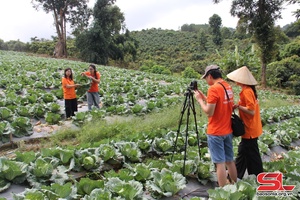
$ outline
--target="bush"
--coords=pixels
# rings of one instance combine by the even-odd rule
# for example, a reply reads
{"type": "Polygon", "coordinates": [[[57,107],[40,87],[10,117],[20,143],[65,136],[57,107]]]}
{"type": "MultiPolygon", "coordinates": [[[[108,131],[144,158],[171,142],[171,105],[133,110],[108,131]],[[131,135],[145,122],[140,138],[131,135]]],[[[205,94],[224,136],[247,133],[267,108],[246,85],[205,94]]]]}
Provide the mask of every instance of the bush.
{"type": "Polygon", "coordinates": [[[185,78],[190,78],[199,79],[200,77],[200,76],[192,67],[188,67],[182,72],[182,76],[185,78]]]}
{"type": "Polygon", "coordinates": [[[296,40],[286,45],[283,51],[282,53],[281,51],[281,57],[284,58],[290,57],[296,55],[300,56],[300,39],[296,40]]]}
{"type": "Polygon", "coordinates": [[[300,95],[300,81],[295,81],[293,85],[293,89],[295,93],[295,95],[300,95]]]}
{"type": "Polygon", "coordinates": [[[154,65],[150,70],[151,73],[160,74],[170,75],[171,73],[171,71],[163,66],[159,65],[154,65]]]}
{"type": "Polygon", "coordinates": [[[300,68],[299,64],[300,60],[300,56],[295,55],[294,56],[286,58],[280,61],[269,64],[267,68],[267,72],[268,78],[267,76],[267,81],[270,86],[274,88],[292,89],[294,94],[300,93],[299,92],[299,86],[300,68]]]}
{"type": "Polygon", "coordinates": [[[150,68],[148,66],[144,65],[143,65],[138,69],[141,71],[149,72],[150,70],[150,68]]]}

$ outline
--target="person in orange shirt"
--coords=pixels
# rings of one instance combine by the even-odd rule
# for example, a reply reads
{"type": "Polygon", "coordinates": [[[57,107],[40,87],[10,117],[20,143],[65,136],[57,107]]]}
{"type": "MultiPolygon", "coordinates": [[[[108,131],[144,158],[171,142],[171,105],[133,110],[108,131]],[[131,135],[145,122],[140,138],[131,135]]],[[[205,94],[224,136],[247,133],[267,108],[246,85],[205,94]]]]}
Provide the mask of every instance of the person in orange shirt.
{"type": "Polygon", "coordinates": [[[101,77],[100,73],[96,71],[96,66],[92,64],[90,64],[89,67],[89,71],[85,72],[82,72],[81,75],[85,76],[90,79],[92,80],[91,86],[87,92],[87,98],[88,106],[88,110],[91,110],[93,105],[98,108],[100,108],[99,104],[100,102],[99,89],[98,85],[100,82],[100,77],[101,77]]]}
{"type": "Polygon", "coordinates": [[[257,82],[247,67],[244,66],[228,74],[227,77],[235,82],[239,85],[242,89],[239,95],[240,97],[238,104],[234,105],[234,109],[238,109],[240,117],[243,121],[245,126],[245,134],[243,135],[238,147],[238,154],[236,158],[236,164],[238,176],[239,179],[242,179],[247,168],[248,174],[255,174],[256,176],[263,171],[263,166],[257,141],[259,136],[262,134],[262,125],[260,116],[260,112],[259,103],[255,86],[257,82]]]}
{"type": "Polygon", "coordinates": [[[65,104],[65,109],[66,117],[67,119],[75,115],[75,112],[77,112],[77,100],[76,95],[75,88],[79,86],[79,84],[75,84],[73,80],[73,74],[71,68],[66,68],[64,71],[64,77],[62,77],[62,85],[64,98],[65,104]]]}
{"type": "Polygon", "coordinates": [[[225,87],[228,94],[232,103],[233,101],[233,94],[231,86],[226,82],[222,78],[221,72],[218,65],[214,65],[206,66],[205,73],[202,77],[207,82],[210,87],[208,88],[207,97],[199,90],[194,91],[195,98],[201,106],[202,110],[206,113],[208,117],[207,140],[208,146],[210,153],[212,161],[215,164],[216,168],[217,177],[219,186],[222,187],[227,184],[227,177],[226,168],[227,166],[228,173],[232,181],[237,182],[237,172],[234,160],[234,155],[232,141],[233,136],[232,133],[231,122],[232,106],[228,100],[223,86],[225,87]]]}

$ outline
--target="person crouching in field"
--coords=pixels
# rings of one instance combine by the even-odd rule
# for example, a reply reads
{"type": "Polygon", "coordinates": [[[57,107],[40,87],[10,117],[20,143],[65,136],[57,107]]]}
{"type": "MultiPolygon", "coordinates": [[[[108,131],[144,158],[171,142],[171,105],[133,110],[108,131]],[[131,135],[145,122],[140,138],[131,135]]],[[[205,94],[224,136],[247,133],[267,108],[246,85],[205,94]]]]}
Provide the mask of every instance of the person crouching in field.
{"type": "Polygon", "coordinates": [[[233,81],[239,86],[241,87],[240,98],[238,104],[234,105],[234,109],[238,109],[240,117],[243,121],[245,126],[245,133],[242,137],[238,147],[238,154],[236,158],[236,163],[238,178],[242,179],[247,168],[248,174],[253,174],[257,176],[259,173],[263,172],[263,166],[257,141],[259,136],[262,134],[262,125],[260,116],[260,112],[259,103],[255,86],[258,84],[254,77],[246,66],[237,69],[228,74],[227,77],[233,81]]]}
{"type": "Polygon", "coordinates": [[[71,68],[66,68],[64,71],[64,76],[62,79],[62,85],[64,98],[65,104],[65,109],[66,117],[68,120],[71,116],[75,116],[75,112],[77,112],[78,111],[77,106],[77,101],[75,89],[76,87],[80,86],[79,84],[75,84],[73,80],[73,74],[71,68]]]}
{"type": "Polygon", "coordinates": [[[93,105],[98,108],[100,108],[99,103],[100,103],[99,90],[98,84],[100,83],[100,77],[101,77],[100,73],[96,71],[96,66],[92,64],[90,64],[89,67],[89,71],[83,72],[82,71],[81,75],[85,76],[91,80],[92,81],[90,89],[87,92],[87,98],[88,106],[88,110],[91,110],[93,105]]]}

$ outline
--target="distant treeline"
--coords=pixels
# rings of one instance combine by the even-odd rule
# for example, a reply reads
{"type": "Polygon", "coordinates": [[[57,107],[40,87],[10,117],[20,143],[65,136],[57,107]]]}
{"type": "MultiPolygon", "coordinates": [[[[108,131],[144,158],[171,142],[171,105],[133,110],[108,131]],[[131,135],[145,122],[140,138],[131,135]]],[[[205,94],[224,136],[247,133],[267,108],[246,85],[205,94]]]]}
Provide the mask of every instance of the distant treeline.
{"type": "MultiPolygon", "coordinates": [[[[136,44],[136,46],[131,45],[132,51],[136,51],[134,57],[130,55],[125,54],[122,59],[109,58],[108,65],[139,70],[149,71],[154,73],[177,74],[193,78],[202,73],[205,66],[214,63],[219,64],[225,73],[233,70],[243,65],[247,65],[253,72],[258,80],[260,79],[260,62],[256,46],[251,37],[245,30],[225,27],[220,27],[221,39],[221,43],[217,45],[213,40],[214,36],[208,24],[197,25],[195,24],[183,24],[180,31],[157,29],[153,28],[139,31],[127,32],[136,44]]],[[[268,86],[279,88],[288,89],[291,93],[300,94],[300,67],[298,64],[300,60],[300,20],[280,28],[276,27],[278,54],[274,56],[273,62],[268,65],[268,86]]],[[[33,38],[28,43],[24,43],[18,40],[5,42],[0,39],[0,50],[16,51],[53,56],[55,45],[58,39],[53,36],[52,40],[33,38]]],[[[80,59],[86,61],[84,58],[79,57],[79,51],[75,46],[76,39],[72,38],[67,38],[67,45],[69,59],[70,58],[80,59]]]]}

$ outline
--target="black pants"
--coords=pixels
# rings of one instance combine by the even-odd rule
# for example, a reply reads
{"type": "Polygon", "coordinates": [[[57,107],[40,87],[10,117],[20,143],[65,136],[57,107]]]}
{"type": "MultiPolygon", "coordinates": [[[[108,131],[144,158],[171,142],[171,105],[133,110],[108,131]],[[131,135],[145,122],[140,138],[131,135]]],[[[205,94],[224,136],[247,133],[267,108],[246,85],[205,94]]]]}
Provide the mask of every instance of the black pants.
{"type": "Polygon", "coordinates": [[[242,179],[245,173],[246,169],[249,175],[251,174],[255,174],[256,176],[260,173],[263,172],[262,160],[260,154],[257,141],[258,137],[253,139],[242,139],[238,147],[238,154],[236,158],[237,178],[242,179]]]}
{"type": "Polygon", "coordinates": [[[66,118],[68,118],[72,116],[75,116],[75,112],[77,112],[78,111],[77,106],[77,100],[76,98],[74,99],[65,99],[65,106],[66,118]]]}

